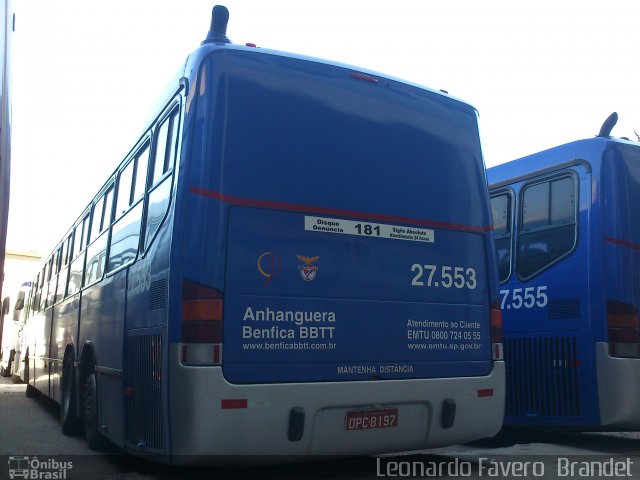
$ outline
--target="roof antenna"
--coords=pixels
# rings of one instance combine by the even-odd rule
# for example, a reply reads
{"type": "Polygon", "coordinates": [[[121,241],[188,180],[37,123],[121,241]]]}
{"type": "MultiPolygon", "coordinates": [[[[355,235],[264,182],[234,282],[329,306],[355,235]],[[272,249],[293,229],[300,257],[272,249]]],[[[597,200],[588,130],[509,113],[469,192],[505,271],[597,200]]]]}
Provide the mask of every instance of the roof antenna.
{"type": "Polygon", "coordinates": [[[601,127],[598,137],[610,137],[611,132],[613,128],[616,124],[618,120],[618,116],[617,112],[613,112],[604,122],[601,127]]]}
{"type": "Polygon", "coordinates": [[[206,38],[202,43],[202,45],[210,43],[230,43],[229,39],[226,35],[227,25],[229,18],[229,11],[225,6],[217,5],[213,7],[212,13],[211,26],[206,38]]]}

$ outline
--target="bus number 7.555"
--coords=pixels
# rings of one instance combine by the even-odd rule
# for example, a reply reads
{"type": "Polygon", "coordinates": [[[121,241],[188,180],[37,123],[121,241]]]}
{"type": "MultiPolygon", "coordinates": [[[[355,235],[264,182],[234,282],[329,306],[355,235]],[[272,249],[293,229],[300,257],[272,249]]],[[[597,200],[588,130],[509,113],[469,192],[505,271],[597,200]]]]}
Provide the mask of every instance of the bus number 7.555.
{"type": "Polygon", "coordinates": [[[547,291],[547,286],[540,286],[536,287],[516,288],[512,290],[500,290],[501,300],[501,309],[503,310],[524,308],[528,309],[536,307],[545,307],[548,302],[547,291]]]}

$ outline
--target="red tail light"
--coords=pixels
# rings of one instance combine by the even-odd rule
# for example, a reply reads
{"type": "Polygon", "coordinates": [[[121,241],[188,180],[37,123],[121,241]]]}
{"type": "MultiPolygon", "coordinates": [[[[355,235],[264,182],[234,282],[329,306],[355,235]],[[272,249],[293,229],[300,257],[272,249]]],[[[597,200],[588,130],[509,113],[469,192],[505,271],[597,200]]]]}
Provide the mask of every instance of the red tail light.
{"type": "Polygon", "coordinates": [[[494,301],[491,305],[491,333],[492,343],[502,343],[503,339],[502,330],[502,315],[499,301],[494,301]]]}
{"type": "Polygon", "coordinates": [[[217,289],[211,288],[189,281],[183,281],[182,312],[182,342],[187,343],[218,343],[222,342],[222,322],[223,300],[221,292],[217,289]]]}
{"type": "Polygon", "coordinates": [[[221,291],[191,281],[183,280],[182,299],[181,340],[183,344],[181,358],[183,364],[190,365],[218,365],[222,364],[223,318],[223,296],[221,291]]]}
{"type": "Polygon", "coordinates": [[[607,300],[607,319],[609,348],[611,356],[630,357],[640,357],[640,318],[637,307],[621,302],[613,300],[607,300]]]}
{"type": "Polygon", "coordinates": [[[491,336],[493,355],[493,360],[503,360],[503,348],[502,344],[503,340],[502,323],[502,313],[500,307],[500,300],[496,300],[491,303],[490,310],[490,316],[491,336]]]}

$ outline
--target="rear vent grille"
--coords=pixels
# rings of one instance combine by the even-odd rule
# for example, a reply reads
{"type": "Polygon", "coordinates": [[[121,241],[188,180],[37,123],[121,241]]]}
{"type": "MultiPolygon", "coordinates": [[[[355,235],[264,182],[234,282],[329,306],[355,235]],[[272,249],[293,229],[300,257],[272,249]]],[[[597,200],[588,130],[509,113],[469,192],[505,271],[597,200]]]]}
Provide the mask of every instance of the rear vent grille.
{"type": "Polygon", "coordinates": [[[152,282],[150,288],[150,306],[152,310],[159,309],[166,307],[166,303],[167,279],[162,279],[157,281],[152,282]]]}
{"type": "Polygon", "coordinates": [[[526,418],[537,417],[580,417],[580,402],[578,384],[578,370],[580,366],[578,358],[577,341],[576,337],[548,337],[546,338],[535,338],[505,339],[504,346],[507,380],[506,416],[526,418]]]}
{"type": "Polygon", "coordinates": [[[164,447],[162,431],[163,411],[161,391],[162,365],[162,335],[149,335],[128,336],[126,340],[125,361],[125,376],[126,440],[131,446],[149,451],[161,451],[164,447]]]}
{"type": "Polygon", "coordinates": [[[580,304],[579,299],[575,299],[551,300],[548,305],[548,318],[551,320],[557,320],[578,319],[580,316],[580,304]]]}

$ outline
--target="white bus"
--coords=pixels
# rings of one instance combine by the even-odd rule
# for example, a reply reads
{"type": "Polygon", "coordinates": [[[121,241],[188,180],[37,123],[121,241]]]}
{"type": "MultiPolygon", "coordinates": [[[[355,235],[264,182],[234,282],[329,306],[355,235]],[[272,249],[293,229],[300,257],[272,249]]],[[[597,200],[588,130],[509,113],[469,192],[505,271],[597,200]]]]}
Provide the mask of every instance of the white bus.
{"type": "Polygon", "coordinates": [[[23,367],[22,362],[22,332],[26,320],[24,307],[26,298],[31,288],[31,282],[26,282],[21,285],[19,290],[10,296],[4,297],[2,304],[2,316],[0,342],[0,375],[7,377],[12,377],[15,382],[21,381],[23,367]]]}

